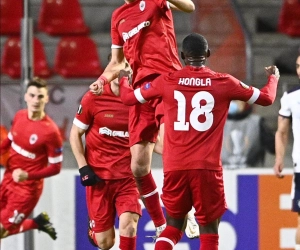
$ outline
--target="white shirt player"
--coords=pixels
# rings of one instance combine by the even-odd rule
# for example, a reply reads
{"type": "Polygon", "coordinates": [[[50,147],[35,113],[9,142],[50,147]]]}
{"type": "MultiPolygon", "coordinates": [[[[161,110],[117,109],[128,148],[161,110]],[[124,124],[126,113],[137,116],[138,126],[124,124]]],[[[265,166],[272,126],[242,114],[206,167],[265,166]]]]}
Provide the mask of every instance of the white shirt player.
{"type": "Polygon", "coordinates": [[[281,99],[281,107],[279,111],[279,115],[292,118],[292,128],[294,140],[293,147],[292,155],[293,161],[295,165],[295,172],[300,173],[300,86],[299,86],[288,92],[284,93],[281,99]]]}

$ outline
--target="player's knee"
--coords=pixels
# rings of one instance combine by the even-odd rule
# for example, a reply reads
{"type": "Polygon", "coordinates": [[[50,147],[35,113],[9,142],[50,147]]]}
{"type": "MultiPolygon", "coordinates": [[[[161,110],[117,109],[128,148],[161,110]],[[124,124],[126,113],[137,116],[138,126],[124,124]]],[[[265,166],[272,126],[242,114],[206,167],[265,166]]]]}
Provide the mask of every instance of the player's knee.
{"type": "Polygon", "coordinates": [[[96,236],[97,243],[96,243],[101,250],[106,250],[110,249],[114,246],[115,240],[114,238],[107,237],[103,238],[98,237],[98,239],[96,236]]]}
{"type": "Polygon", "coordinates": [[[121,227],[119,228],[120,232],[120,235],[127,237],[132,237],[136,236],[137,230],[137,225],[136,223],[132,221],[133,222],[128,223],[121,228],[121,227]]]}

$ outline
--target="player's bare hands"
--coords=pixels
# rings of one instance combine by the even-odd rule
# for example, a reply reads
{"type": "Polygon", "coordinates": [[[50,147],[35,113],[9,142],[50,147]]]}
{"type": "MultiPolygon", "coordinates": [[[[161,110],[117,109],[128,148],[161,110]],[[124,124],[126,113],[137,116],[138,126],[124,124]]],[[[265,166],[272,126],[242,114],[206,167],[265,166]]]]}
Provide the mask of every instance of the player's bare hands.
{"type": "Polygon", "coordinates": [[[268,77],[273,74],[278,79],[280,78],[280,74],[278,68],[274,65],[266,67],[265,66],[265,71],[267,75],[267,77],[268,77]]]}
{"type": "Polygon", "coordinates": [[[130,70],[123,70],[125,69],[121,70],[119,74],[119,79],[118,77],[119,81],[120,82],[123,77],[127,77],[129,79],[129,83],[131,83],[131,77],[132,71],[130,70]]]}
{"type": "Polygon", "coordinates": [[[282,174],[283,166],[284,168],[283,162],[279,161],[276,161],[273,168],[274,172],[275,175],[279,178],[283,178],[284,176],[282,174]]]}
{"type": "Polygon", "coordinates": [[[12,177],[15,182],[20,182],[24,181],[28,179],[28,173],[25,171],[19,168],[17,169],[15,169],[12,174],[12,177]]]}
{"type": "Polygon", "coordinates": [[[91,92],[96,95],[101,95],[103,92],[104,81],[100,79],[98,79],[89,86],[91,92]]]}

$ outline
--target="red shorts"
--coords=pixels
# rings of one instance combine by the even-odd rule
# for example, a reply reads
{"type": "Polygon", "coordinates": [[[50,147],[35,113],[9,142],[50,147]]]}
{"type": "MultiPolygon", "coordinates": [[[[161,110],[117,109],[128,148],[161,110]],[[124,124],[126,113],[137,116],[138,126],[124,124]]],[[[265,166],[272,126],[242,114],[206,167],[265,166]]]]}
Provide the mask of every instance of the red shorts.
{"type": "MultiPolygon", "coordinates": [[[[133,106],[130,106],[129,111],[129,142],[130,146],[142,141],[155,142],[157,138],[158,132],[158,128],[156,123],[155,112],[156,106],[161,102],[161,98],[157,98],[159,99],[154,99],[147,102],[143,104],[137,104],[133,106]]],[[[159,75],[155,74],[144,78],[135,84],[135,88],[141,87],[147,83],[152,81],[159,75]]]]}
{"type": "Polygon", "coordinates": [[[133,177],[123,179],[115,180],[108,180],[104,182],[101,182],[93,186],[86,187],[86,195],[87,207],[90,220],[93,220],[93,226],[92,230],[96,233],[103,232],[113,227],[115,222],[116,213],[119,217],[123,212],[130,212],[135,213],[141,216],[141,206],[139,200],[140,196],[137,189],[135,181],[133,177]]]}
{"type": "Polygon", "coordinates": [[[14,234],[18,233],[21,225],[26,218],[31,214],[39,200],[41,194],[41,190],[35,193],[29,194],[21,194],[13,191],[13,187],[10,187],[9,182],[14,182],[11,180],[4,179],[0,187],[0,221],[3,226],[10,234],[14,234]]]}
{"type": "Polygon", "coordinates": [[[172,171],[164,173],[164,181],[162,193],[163,193],[161,197],[166,209],[166,212],[172,217],[176,219],[180,219],[184,218],[194,205],[195,211],[196,209],[195,215],[200,225],[204,226],[221,217],[227,208],[225,199],[222,170],[218,171],[199,169],[193,170],[172,171]]]}

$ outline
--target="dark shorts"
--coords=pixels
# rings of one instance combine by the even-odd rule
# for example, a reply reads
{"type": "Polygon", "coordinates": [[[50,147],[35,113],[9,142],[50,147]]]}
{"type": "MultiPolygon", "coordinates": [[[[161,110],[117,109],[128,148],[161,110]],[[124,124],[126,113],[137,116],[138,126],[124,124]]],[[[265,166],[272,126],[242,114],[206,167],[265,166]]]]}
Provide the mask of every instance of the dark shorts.
{"type": "Polygon", "coordinates": [[[204,226],[221,217],[227,208],[224,191],[223,176],[222,170],[218,171],[199,169],[187,170],[166,172],[164,176],[163,193],[161,197],[167,212],[170,216],[176,219],[182,219],[191,209],[193,205],[196,211],[195,216],[200,224],[204,226]]]}
{"type": "Polygon", "coordinates": [[[300,212],[300,173],[294,173],[294,176],[292,186],[292,194],[291,192],[292,200],[292,211],[296,212],[300,212]]]}
{"type": "MultiPolygon", "coordinates": [[[[155,142],[157,138],[158,132],[158,128],[156,122],[155,113],[156,107],[161,101],[160,97],[159,99],[154,99],[142,104],[137,104],[133,106],[130,106],[129,111],[129,140],[130,146],[142,141],[155,142]]],[[[147,83],[152,81],[159,75],[151,75],[146,77],[135,84],[135,88],[141,87],[147,83]]]]}
{"type": "Polygon", "coordinates": [[[100,182],[94,186],[90,186],[86,187],[86,198],[89,217],[93,222],[94,227],[91,229],[96,233],[103,232],[113,227],[115,222],[115,218],[116,214],[120,215],[125,212],[130,212],[135,213],[141,216],[141,206],[139,200],[140,195],[139,195],[134,178],[129,176],[128,178],[117,180],[109,180],[104,182],[100,182]]]}

